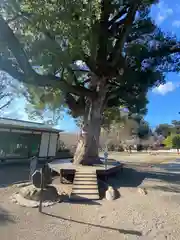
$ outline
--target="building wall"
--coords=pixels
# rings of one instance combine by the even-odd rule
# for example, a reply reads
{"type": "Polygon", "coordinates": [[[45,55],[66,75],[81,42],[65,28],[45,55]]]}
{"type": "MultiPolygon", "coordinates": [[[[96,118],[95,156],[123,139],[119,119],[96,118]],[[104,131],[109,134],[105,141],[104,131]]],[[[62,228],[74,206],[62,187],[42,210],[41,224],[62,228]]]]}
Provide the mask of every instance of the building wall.
{"type": "Polygon", "coordinates": [[[47,133],[42,133],[41,138],[41,140],[39,152],[39,157],[43,158],[46,157],[55,157],[56,155],[57,148],[58,134],[56,133],[49,133],[45,132],[47,133]]]}
{"type": "Polygon", "coordinates": [[[21,131],[17,130],[9,131],[2,130],[2,132],[0,128],[0,158],[27,158],[32,156],[38,153],[41,139],[41,134],[33,134],[32,132],[28,131],[21,131]]]}
{"type": "Polygon", "coordinates": [[[0,159],[21,158],[29,158],[29,157],[37,155],[39,157],[54,157],[56,156],[57,148],[58,133],[54,133],[37,131],[33,132],[29,130],[24,130],[0,128],[0,159]]]}

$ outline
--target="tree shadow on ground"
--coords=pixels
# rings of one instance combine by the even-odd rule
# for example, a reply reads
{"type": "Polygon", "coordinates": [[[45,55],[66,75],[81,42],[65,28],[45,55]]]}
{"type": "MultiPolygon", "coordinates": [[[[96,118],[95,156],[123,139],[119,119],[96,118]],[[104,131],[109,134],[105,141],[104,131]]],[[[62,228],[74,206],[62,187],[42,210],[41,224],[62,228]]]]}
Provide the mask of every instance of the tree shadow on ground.
{"type": "Polygon", "coordinates": [[[126,187],[135,188],[141,185],[145,179],[150,179],[148,180],[154,181],[158,180],[160,182],[166,183],[170,185],[165,187],[157,184],[154,184],[152,188],[158,190],[174,192],[180,192],[180,186],[179,188],[180,182],[180,175],[179,173],[164,171],[160,169],[152,169],[148,168],[141,170],[143,169],[125,167],[123,170],[123,173],[118,172],[117,174],[112,176],[112,175],[108,177],[107,183],[113,187],[113,188],[118,189],[121,187],[126,187]],[[174,186],[172,188],[171,184],[172,185],[174,186]]]}
{"type": "Polygon", "coordinates": [[[69,196],[65,198],[63,202],[66,202],[72,204],[79,204],[83,205],[81,204],[88,205],[98,205],[96,206],[101,205],[100,203],[96,201],[90,200],[86,198],[78,196],[78,200],[74,200],[69,198],[69,196]]]}
{"type": "Polygon", "coordinates": [[[6,187],[13,184],[23,182],[29,181],[29,165],[25,164],[11,164],[13,165],[7,164],[9,165],[0,166],[0,188],[6,187]]]}
{"type": "Polygon", "coordinates": [[[6,210],[1,207],[0,208],[0,225],[4,225],[10,223],[15,223],[14,219],[12,217],[7,211],[8,210],[6,210]]]}
{"type": "Polygon", "coordinates": [[[107,226],[98,225],[87,222],[83,222],[78,220],[70,219],[59,216],[53,214],[45,213],[47,212],[42,212],[44,215],[63,220],[72,222],[85,225],[91,226],[97,228],[101,228],[107,230],[116,231],[122,234],[127,234],[131,235],[142,236],[142,233],[140,231],[130,230],[120,229],[114,228],[107,226]]]}

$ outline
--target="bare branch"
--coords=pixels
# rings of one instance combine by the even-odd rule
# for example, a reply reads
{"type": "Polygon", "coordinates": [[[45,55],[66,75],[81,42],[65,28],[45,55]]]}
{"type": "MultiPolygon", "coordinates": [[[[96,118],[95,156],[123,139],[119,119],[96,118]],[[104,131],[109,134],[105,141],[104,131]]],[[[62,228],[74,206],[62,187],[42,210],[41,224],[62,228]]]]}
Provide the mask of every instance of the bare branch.
{"type": "Polygon", "coordinates": [[[13,94],[6,93],[2,94],[1,92],[0,95],[0,100],[4,99],[5,97],[9,97],[13,94]]]}
{"type": "Polygon", "coordinates": [[[8,102],[1,106],[0,105],[0,110],[4,109],[6,107],[11,103],[13,99],[10,99],[8,102]]]}

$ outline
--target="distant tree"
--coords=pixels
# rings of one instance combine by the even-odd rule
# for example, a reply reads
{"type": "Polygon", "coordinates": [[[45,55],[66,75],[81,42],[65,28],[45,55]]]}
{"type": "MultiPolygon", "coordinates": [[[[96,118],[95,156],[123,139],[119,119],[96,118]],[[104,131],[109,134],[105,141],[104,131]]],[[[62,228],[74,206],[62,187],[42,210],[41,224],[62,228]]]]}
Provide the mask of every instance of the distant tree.
{"type": "Polygon", "coordinates": [[[173,129],[172,126],[173,125],[167,124],[161,124],[157,126],[155,130],[155,132],[159,135],[161,135],[165,137],[165,138],[171,134],[173,129]]]}
{"type": "Polygon", "coordinates": [[[148,138],[151,134],[152,133],[150,128],[148,122],[144,121],[145,122],[142,122],[139,126],[137,130],[137,136],[141,139],[143,140],[148,138]]]}
{"type": "Polygon", "coordinates": [[[178,120],[172,120],[172,124],[175,126],[180,126],[180,121],[178,120]]]}
{"type": "Polygon", "coordinates": [[[176,148],[178,152],[179,155],[180,143],[180,135],[176,135],[172,137],[172,144],[173,148],[176,148]]]}
{"type": "Polygon", "coordinates": [[[178,120],[174,120],[172,121],[173,127],[173,129],[174,133],[179,134],[180,134],[180,121],[178,120]]]}
{"type": "Polygon", "coordinates": [[[180,135],[178,134],[172,134],[168,136],[163,142],[163,143],[166,147],[171,148],[177,149],[177,150],[179,154],[180,144],[180,135]]]}
{"type": "Polygon", "coordinates": [[[155,131],[158,135],[162,135],[166,138],[168,136],[172,134],[179,134],[180,132],[180,121],[176,120],[172,120],[172,124],[160,124],[160,125],[156,127],[155,131]]]}
{"type": "Polygon", "coordinates": [[[138,127],[136,131],[136,136],[137,136],[139,140],[139,144],[137,144],[137,150],[139,151],[143,150],[143,140],[147,140],[150,136],[152,133],[152,132],[149,126],[148,122],[145,121],[142,117],[143,116],[139,116],[139,118],[137,115],[137,119],[136,117],[138,123],[138,127]]]}

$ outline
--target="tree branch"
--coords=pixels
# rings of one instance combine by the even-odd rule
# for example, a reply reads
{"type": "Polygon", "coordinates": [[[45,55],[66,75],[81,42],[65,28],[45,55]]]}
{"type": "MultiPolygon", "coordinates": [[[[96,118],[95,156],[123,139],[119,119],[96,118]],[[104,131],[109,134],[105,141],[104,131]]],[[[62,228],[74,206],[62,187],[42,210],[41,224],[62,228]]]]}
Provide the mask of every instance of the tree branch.
{"type": "Polygon", "coordinates": [[[122,27],[126,20],[126,18],[124,18],[119,21],[113,24],[109,30],[108,31],[109,35],[112,37],[117,37],[119,34],[120,28],[122,27]]]}
{"type": "Polygon", "coordinates": [[[88,66],[90,70],[96,74],[97,74],[97,69],[95,63],[94,65],[94,61],[91,60],[91,57],[86,54],[84,54],[84,60],[87,65],[88,66]]]}
{"type": "Polygon", "coordinates": [[[18,81],[24,82],[26,81],[25,76],[25,74],[17,68],[17,65],[16,67],[12,60],[2,59],[4,58],[0,57],[0,70],[1,70],[8,73],[8,74],[14,78],[20,80],[18,81]]]}
{"type": "Polygon", "coordinates": [[[180,46],[164,46],[158,49],[156,49],[150,52],[148,52],[147,56],[144,56],[140,57],[140,60],[143,61],[144,59],[151,58],[166,56],[172,54],[176,53],[180,53],[180,46]]]}
{"type": "Polygon", "coordinates": [[[0,100],[1,100],[6,97],[9,97],[13,94],[6,93],[2,94],[1,92],[0,95],[0,100]]]}
{"type": "Polygon", "coordinates": [[[67,69],[69,73],[73,79],[76,86],[80,86],[80,83],[78,81],[74,71],[73,71],[71,67],[68,67],[67,69]]]}
{"type": "Polygon", "coordinates": [[[127,9],[129,5],[127,5],[123,7],[113,18],[109,21],[108,26],[109,27],[112,25],[125,14],[127,13],[127,9]]]}
{"type": "Polygon", "coordinates": [[[0,40],[5,43],[6,43],[9,49],[13,54],[20,66],[25,75],[34,75],[34,71],[31,66],[26,55],[26,54],[22,48],[21,45],[18,40],[15,36],[13,32],[4,19],[0,16],[0,32],[1,30],[0,40]]]}
{"type": "Polygon", "coordinates": [[[10,19],[7,19],[6,23],[7,21],[7,25],[8,24],[18,19],[19,18],[26,18],[26,21],[28,17],[33,15],[31,13],[23,12],[25,11],[20,11],[19,13],[10,19]]]}
{"type": "Polygon", "coordinates": [[[112,65],[116,67],[120,56],[122,56],[122,51],[124,44],[125,40],[133,22],[135,18],[136,12],[138,8],[140,1],[141,0],[136,0],[129,8],[129,10],[126,17],[123,25],[121,29],[120,30],[119,35],[119,39],[117,40],[112,52],[110,56],[110,61],[112,61],[112,65]]]}
{"type": "Polygon", "coordinates": [[[11,103],[13,99],[10,99],[8,102],[1,106],[0,105],[0,110],[1,110],[6,107],[11,103]]]}
{"type": "Polygon", "coordinates": [[[65,96],[65,99],[66,103],[71,111],[73,116],[73,117],[77,117],[83,115],[85,111],[85,103],[84,98],[81,97],[77,100],[74,98],[72,94],[67,93],[65,96]]]}
{"type": "Polygon", "coordinates": [[[95,97],[95,94],[91,91],[81,86],[76,86],[68,84],[64,79],[59,79],[61,78],[51,75],[41,75],[36,72],[32,67],[30,64],[26,54],[19,41],[14,34],[12,30],[8,25],[4,19],[0,16],[0,40],[7,44],[8,49],[11,51],[20,67],[21,71],[14,67],[13,61],[11,60],[3,60],[1,56],[0,61],[0,69],[7,72],[8,73],[13,77],[29,84],[41,86],[41,87],[48,86],[59,88],[66,92],[70,92],[77,95],[82,96],[95,97]]]}
{"type": "Polygon", "coordinates": [[[8,24],[12,22],[21,17],[23,16],[20,14],[19,14],[15,16],[10,19],[7,20],[7,22],[8,24]]]}
{"type": "Polygon", "coordinates": [[[100,65],[100,69],[101,69],[101,65],[104,65],[104,61],[105,63],[107,59],[107,54],[108,36],[107,38],[108,32],[108,22],[110,14],[110,12],[111,0],[102,0],[101,3],[101,14],[99,30],[98,48],[97,57],[97,61],[100,65]]]}

